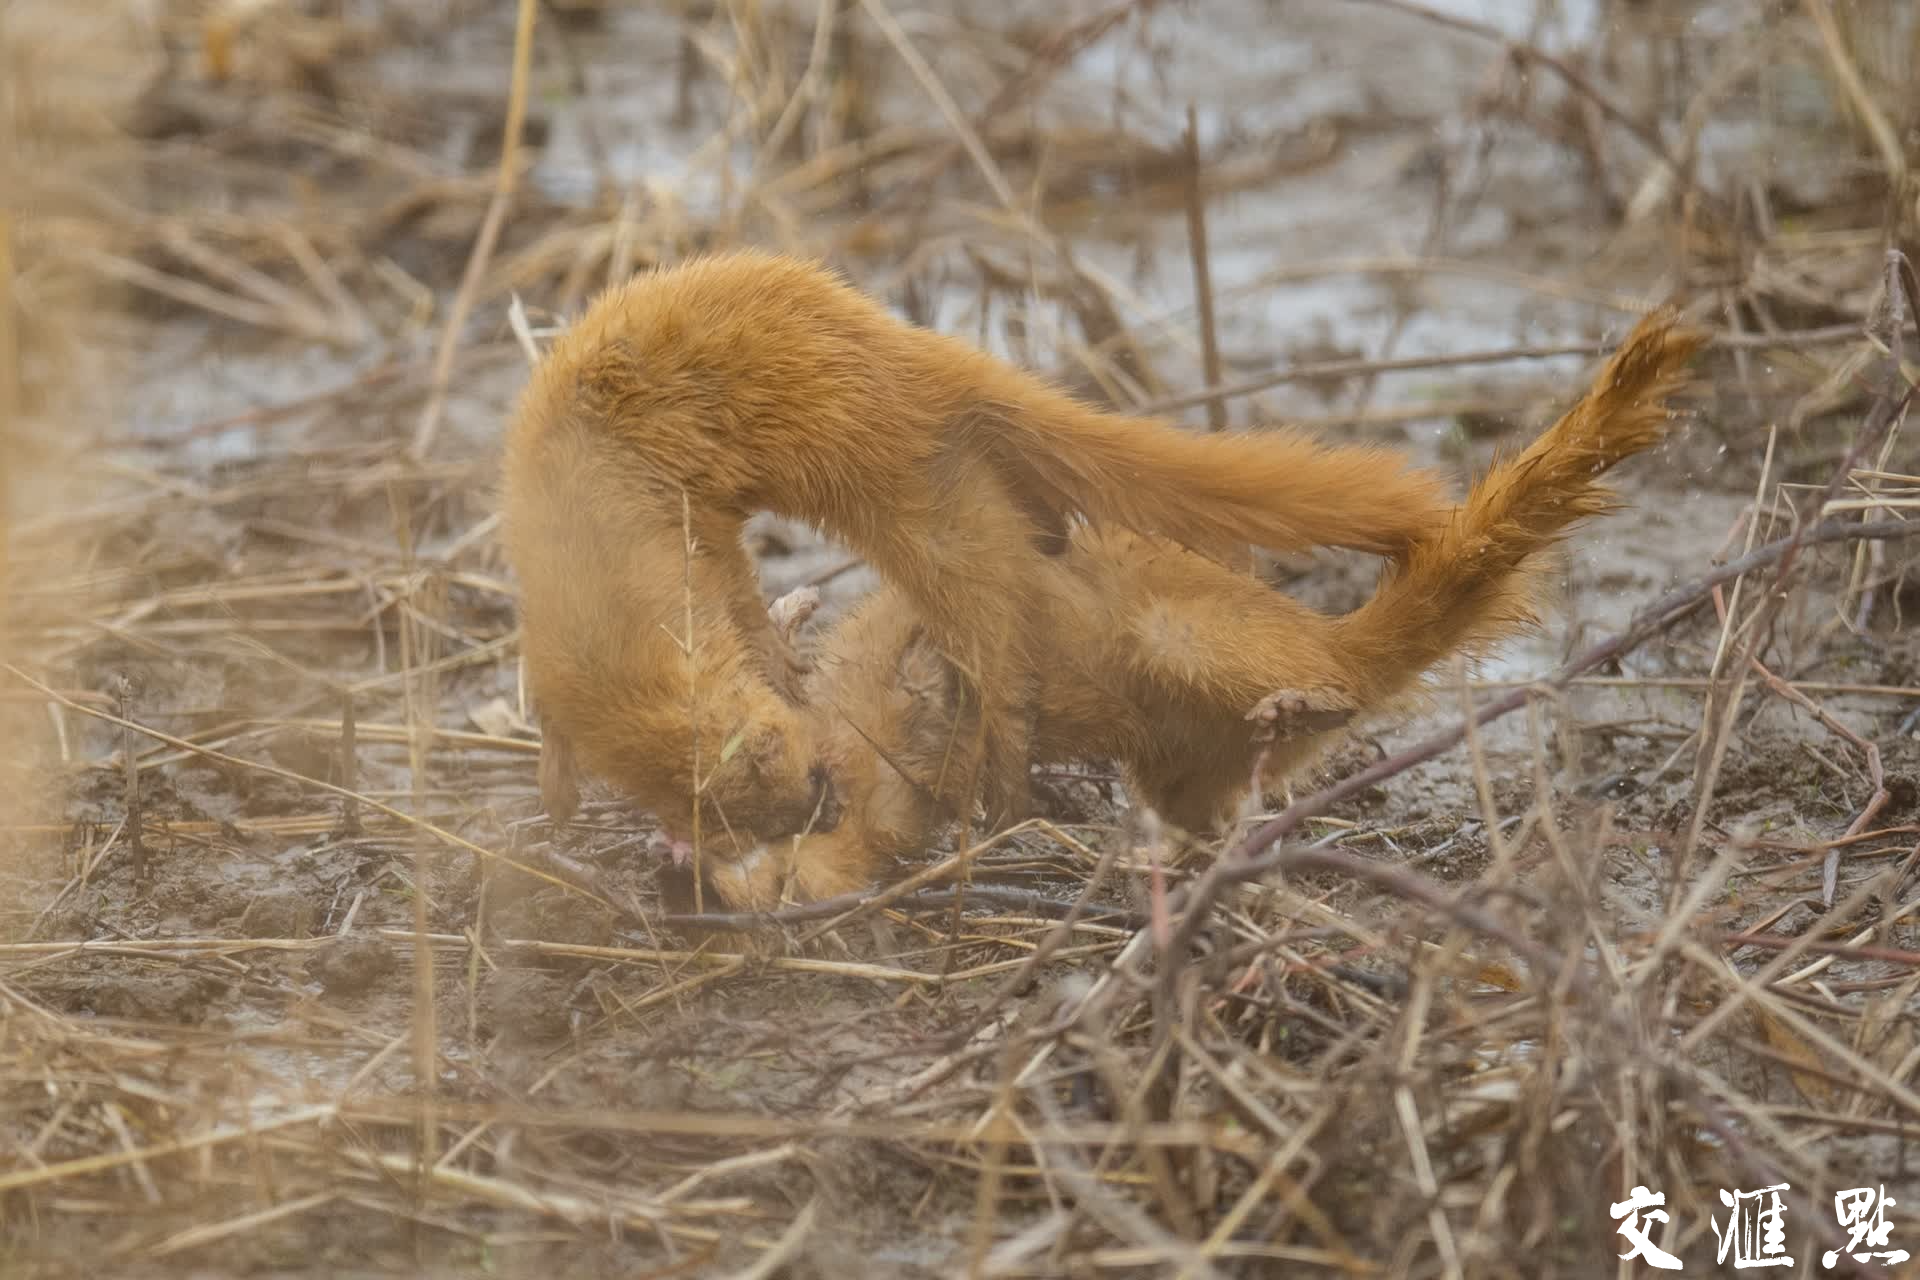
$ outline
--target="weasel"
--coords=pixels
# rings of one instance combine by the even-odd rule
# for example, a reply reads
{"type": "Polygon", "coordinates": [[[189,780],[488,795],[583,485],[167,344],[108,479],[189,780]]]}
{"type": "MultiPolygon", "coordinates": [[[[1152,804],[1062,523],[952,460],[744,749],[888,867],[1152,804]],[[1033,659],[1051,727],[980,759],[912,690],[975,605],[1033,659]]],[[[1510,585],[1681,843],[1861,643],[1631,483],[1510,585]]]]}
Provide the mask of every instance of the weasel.
{"type": "Polygon", "coordinates": [[[977,780],[997,820],[1025,813],[1037,663],[1050,647],[1029,589],[1081,520],[1155,535],[1202,551],[1332,545],[1391,555],[1434,531],[1448,509],[1441,480],[1378,448],[1324,446],[1282,431],[1200,435],[1163,422],[1102,412],[957,339],[906,323],[816,263],[759,252],[731,252],[652,272],[604,293],[552,344],[519,400],[505,438],[503,544],[520,583],[526,679],[543,727],[542,799],[557,820],[574,810],[573,766],[616,783],[684,835],[697,809],[707,831],[745,841],[830,824],[829,776],[796,701],[799,670],[768,621],[740,532],[749,512],[767,510],[815,524],[861,554],[904,600],[965,686],[978,745],[962,744],[949,764],[966,782],[953,804],[969,809],[977,780]]]}
{"type": "MultiPolygon", "coordinates": [[[[1134,797],[1189,831],[1215,830],[1231,819],[1256,779],[1274,781],[1312,760],[1354,719],[1381,711],[1416,691],[1425,672],[1454,651],[1479,652],[1535,622],[1541,591],[1542,555],[1579,520],[1613,509],[1602,473],[1661,439],[1669,416],[1665,404],[1703,338],[1664,309],[1644,319],[1597,375],[1583,399],[1516,457],[1493,465],[1439,531],[1418,541],[1387,568],[1375,594],[1354,613],[1331,617],[1166,541],[1116,530],[1077,529],[1066,554],[1044,561],[1018,595],[1043,625],[1035,756],[1047,761],[1106,756],[1121,763],[1134,797]]],[[[944,817],[936,764],[973,713],[952,687],[906,592],[890,586],[869,597],[825,637],[809,690],[824,755],[846,781],[844,816],[835,832],[759,843],[739,857],[706,864],[721,899],[745,910],[861,890],[888,859],[921,848],[944,817]]]]}

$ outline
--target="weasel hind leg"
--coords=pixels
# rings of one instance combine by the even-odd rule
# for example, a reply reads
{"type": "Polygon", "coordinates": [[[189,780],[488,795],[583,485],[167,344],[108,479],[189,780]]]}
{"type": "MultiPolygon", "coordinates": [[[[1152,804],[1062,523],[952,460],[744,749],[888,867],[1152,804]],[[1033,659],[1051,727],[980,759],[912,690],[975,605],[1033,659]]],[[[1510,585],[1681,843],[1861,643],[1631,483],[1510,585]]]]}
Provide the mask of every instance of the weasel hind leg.
{"type": "Polygon", "coordinates": [[[543,806],[555,827],[566,827],[578,809],[580,794],[570,741],[552,725],[544,725],[538,764],[538,783],[543,806]]]}

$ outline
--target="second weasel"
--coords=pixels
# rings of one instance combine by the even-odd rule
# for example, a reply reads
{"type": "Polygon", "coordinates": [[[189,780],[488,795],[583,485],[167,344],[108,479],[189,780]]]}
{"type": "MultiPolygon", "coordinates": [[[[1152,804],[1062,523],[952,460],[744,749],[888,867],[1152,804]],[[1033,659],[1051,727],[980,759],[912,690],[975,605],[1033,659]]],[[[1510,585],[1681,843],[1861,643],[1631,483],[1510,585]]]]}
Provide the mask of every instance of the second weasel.
{"type": "MultiPolygon", "coordinates": [[[[1019,593],[1045,625],[1035,756],[1051,761],[1103,756],[1122,763],[1134,797],[1186,829],[1203,832],[1229,819],[1260,766],[1266,780],[1281,778],[1322,751],[1351,719],[1379,711],[1413,691],[1426,671],[1453,651],[1479,651],[1528,625],[1536,615],[1541,557],[1576,521],[1611,509],[1602,473],[1662,438],[1667,400],[1703,338],[1661,311],[1640,322],[1577,404],[1519,455],[1490,469],[1439,533],[1419,541],[1387,571],[1374,597],[1352,614],[1330,617],[1191,552],[1124,532],[1078,530],[1067,553],[1047,561],[1019,593]]],[[[809,689],[826,756],[842,779],[846,811],[836,832],[759,843],[743,855],[706,864],[720,898],[739,908],[762,909],[859,890],[889,858],[919,850],[942,822],[938,761],[971,713],[955,697],[950,673],[925,638],[907,593],[886,588],[866,600],[826,635],[809,689]]]]}

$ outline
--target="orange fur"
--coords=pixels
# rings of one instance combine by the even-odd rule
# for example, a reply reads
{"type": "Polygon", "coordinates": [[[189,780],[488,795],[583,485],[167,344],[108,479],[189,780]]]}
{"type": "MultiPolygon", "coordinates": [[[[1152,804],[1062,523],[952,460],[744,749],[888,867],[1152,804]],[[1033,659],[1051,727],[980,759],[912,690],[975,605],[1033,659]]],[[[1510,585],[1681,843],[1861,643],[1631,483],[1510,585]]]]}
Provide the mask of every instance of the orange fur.
{"type": "MultiPolygon", "coordinates": [[[[1642,321],[1575,406],[1517,457],[1494,465],[1440,532],[1419,541],[1389,569],[1372,600],[1350,615],[1329,617],[1189,551],[1127,532],[1083,530],[1016,593],[1041,620],[1051,648],[1043,655],[1035,755],[1046,760],[1109,756],[1123,764],[1135,797],[1190,831],[1219,827],[1248,792],[1256,764],[1270,781],[1302,766],[1334,740],[1347,721],[1388,707],[1416,690],[1425,672],[1453,651],[1483,649],[1533,621],[1540,556],[1577,521],[1610,508],[1603,472],[1660,439],[1668,419],[1665,402],[1701,340],[1664,311],[1642,321]],[[1267,733],[1250,732],[1246,721],[1256,708],[1274,720],[1267,733]]],[[[908,594],[890,587],[870,597],[828,636],[809,691],[822,740],[846,779],[844,816],[835,832],[761,844],[740,862],[714,864],[710,878],[724,901],[754,909],[861,888],[888,858],[920,848],[941,822],[930,763],[950,737],[965,732],[968,711],[940,693],[908,594]]]]}
{"type": "MultiPolygon", "coordinates": [[[[519,402],[506,442],[503,538],[521,584],[526,674],[550,744],[685,830],[698,792],[707,830],[765,837],[803,829],[823,799],[814,732],[791,704],[792,663],[767,620],[740,531],[747,514],[762,509],[812,522],[849,544],[902,593],[984,712],[974,721],[980,744],[955,760],[970,795],[978,772],[997,818],[1024,812],[1037,658],[1049,649],[1024,590],[1081,517],[1219,553],[1251,543],[1277,549],[1322,543],[1395,554],[1434,530],[1447,508],[1439,481],[1376,449],[1324,447],[1280,432],[1200,436],[1164,423],[1103,413],[960,341],[905,323],[815,264],[742,251],[644,275],[603,295],[554,343],[519,402]],[[693,534],[689,566],[681,504],[693,534]]],[[[548,809],[563,819],[575,803],[569,771],[556,759],[541,771],[548,809]]]]}

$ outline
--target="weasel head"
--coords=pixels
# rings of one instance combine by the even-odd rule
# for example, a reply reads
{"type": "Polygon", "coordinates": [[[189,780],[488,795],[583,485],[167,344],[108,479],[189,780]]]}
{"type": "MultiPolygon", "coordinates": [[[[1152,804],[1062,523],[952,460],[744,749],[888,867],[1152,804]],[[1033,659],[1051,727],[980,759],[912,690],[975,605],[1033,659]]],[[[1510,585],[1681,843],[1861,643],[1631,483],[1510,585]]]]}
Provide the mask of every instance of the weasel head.
{"type": "MultiPolygon", "coordinates": [[[[706,910],[772,912],[788,905],[813,902],[861,890],[871,885],[882,854],[851,824],[831,833],[796,835],[755,842],[733,857],[703,857],[701,869],[706,910]]],[[[690,865],[662,864],[658,879],[663,899],[672,913],[692,913],[695,869],[690,865]]]]}

